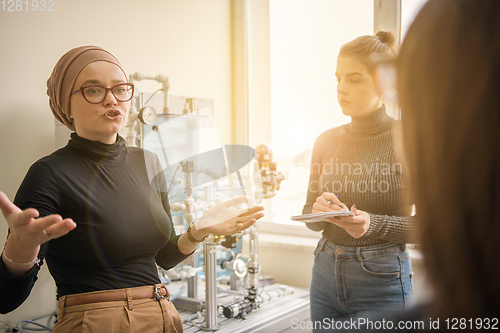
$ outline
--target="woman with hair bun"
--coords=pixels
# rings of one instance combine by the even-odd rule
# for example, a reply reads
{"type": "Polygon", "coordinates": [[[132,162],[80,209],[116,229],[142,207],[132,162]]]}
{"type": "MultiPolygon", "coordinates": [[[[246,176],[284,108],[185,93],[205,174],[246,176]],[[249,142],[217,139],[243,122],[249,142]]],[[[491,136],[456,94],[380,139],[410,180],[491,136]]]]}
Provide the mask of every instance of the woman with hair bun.
{"type": "Polygon", "coordinates": [[[322,237],[314,253],[315,257],[310,290],[311,314],[314,333],[337,327],[341,321],[348,326],[350,318],[368,318],[380,311],[395,311],[407,308],[413,299],[412,268],[406,246],[413,227],[412,206],[403,202],[403,164],[398,160],[394,143],[396,121],[386,113],[385,101],[373,79],[373,70],[379,60],[396,56],[395,37],[391,32],[380,31],[375,35],[361,36],[342,46],[338,55],[336,71],[338,101],[344,114],[352,118],[351,123],[325,131],[317,138],[313,151],[307,200],[302,214],[339,210],[344,206],[349,207],[353,215],[326,219],[321,222],[307,222],[307,227],[315,231],[322,231],[322,237]]]}

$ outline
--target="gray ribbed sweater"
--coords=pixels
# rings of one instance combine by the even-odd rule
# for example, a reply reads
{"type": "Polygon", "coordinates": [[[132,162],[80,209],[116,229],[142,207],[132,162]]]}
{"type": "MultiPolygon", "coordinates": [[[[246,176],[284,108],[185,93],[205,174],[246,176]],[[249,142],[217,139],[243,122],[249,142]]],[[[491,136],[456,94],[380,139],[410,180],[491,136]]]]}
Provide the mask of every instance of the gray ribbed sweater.
{"type": "Polygon", "coordinates": [[[323,231],[323,237],[335,244],[342,246],[357,247],[374,245],[386,243],[407,243],[414,224],[414,219],[411,215],[412,209],[411,205],[403,205],[403,198],[403,165],[396,159],[393,138],[396,121],[387,115],[384,107],[368,115],[360,117],[353,117],[351,123],[325,131],[316,140],[313,151],[307,200],[303,210],[303,214],[311,213],[315,199],[324,192],[331,192],[340,196],[339,200],[350,208],[354,203],[357,209],[368,212],[370,216],[370,227],[366,234],[356,240],[343,229],[333,224],[326,222],[306,223],[307,227],[315,231],[323,231]]]}

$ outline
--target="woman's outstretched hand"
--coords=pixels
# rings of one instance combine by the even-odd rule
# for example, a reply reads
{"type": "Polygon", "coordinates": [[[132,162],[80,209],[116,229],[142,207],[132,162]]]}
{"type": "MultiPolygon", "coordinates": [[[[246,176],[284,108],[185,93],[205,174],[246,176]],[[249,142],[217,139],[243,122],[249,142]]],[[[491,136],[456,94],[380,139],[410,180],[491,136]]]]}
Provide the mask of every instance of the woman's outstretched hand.
{"type": "Polygon", "coordinates": [[[256,221],[265,215],[262,213],[263,207],[258,206],[248,209],[230,209],[230,208],[244,203],[245,197],[239,197],[219,203],[205,212],[201,218],[192,225],[190,230],[191,236],[189,236],[189,231],[181,235],[178,241],[178,246],[181,252],[187,255],[192,253],[197,246],[208,234],[223,235],[233,235],[252,226],[256,221]]]}
{"type": "Polygon", "coordinates": [[[38,219],[39,213],[36,209],[30,208],[23,211],[11,202],[3,192],[0,192],[0,208],[9,226],[10,232],[9,239],[11,238],[20,244],[30,247],[36,247],[51,239],[60,237],[66,234],[75,228],[76,224],[70,219],[64,219],[59,215],[51,215],[38,219]]]}
{"type": "Polygon", "coordinates": [[[260,212],[265,208],[261,206],[257,206],[247,210],[247,211],[242,214],[238,216],[215,225],[202,229],[204,231],[211,234],[222,235],[231,235],[235,234],[252,226],[256,221],[264,216],[264,213],[260,212]]]}
{"type": "Polygon", "coordinates": [[[196,230],[202,231],[207,234],[228,235],[236,234],[237,233],[248,228],[265,215],[261,211],[265,209],[261,206],[257,206],[249,209],[230,209],[230,207],[236,206],[244,203],[245,197],[238,197],[220,203],[208,210],[195,224],[196,230]]]}
{"type": "Polygon", "coordinates": [[[38,218],[39,212],[35,209],[30,208],[23,211],[11,202],[3,192],[0,192],[0,208],[8,224],[10,232],[4,249],[3,258],[4,263],[10,273],[14,275],[21,275],[33,266],[25,263],[34,263],[39,251],[40,245],[54,238],[59,238],[75,228],[76,224],[70,219],[64,219],[59,215],[50,215],[42,218],[38,218]]]}

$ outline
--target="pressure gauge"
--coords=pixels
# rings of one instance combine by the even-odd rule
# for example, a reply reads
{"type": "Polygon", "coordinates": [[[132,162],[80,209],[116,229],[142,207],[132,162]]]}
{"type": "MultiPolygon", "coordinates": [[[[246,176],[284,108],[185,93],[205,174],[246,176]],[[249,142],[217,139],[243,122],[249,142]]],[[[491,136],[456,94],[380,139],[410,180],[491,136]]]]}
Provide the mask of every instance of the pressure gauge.
{"type": "Polygon", "coordinates": [[[152,107],[148,106],[140,109],[138,114],[138,118],[141,122],[145,124],[150,125],[154,124],[158,117],[156,110],[152,107]]]}

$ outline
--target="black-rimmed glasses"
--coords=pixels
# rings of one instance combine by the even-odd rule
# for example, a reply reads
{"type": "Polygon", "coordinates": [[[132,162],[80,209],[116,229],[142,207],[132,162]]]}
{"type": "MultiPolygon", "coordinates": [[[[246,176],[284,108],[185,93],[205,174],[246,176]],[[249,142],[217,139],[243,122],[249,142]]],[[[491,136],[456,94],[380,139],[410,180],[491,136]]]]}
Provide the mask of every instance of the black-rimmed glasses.
{"type": "Polygon", "coordinates": [[[130,100],[133,96],[134,90],[134,85],[131,83],[122,83],[114,86],[110,88],[103,87],[98,85],[89,85],[83,86],[79,89],[72,92],[71,95],[80,91],[86,101],[92,104],[98,104],[104,101],[109,91],[111,91],[113,95],[118,101],[122,102],[126,102],[130,100]]]}

